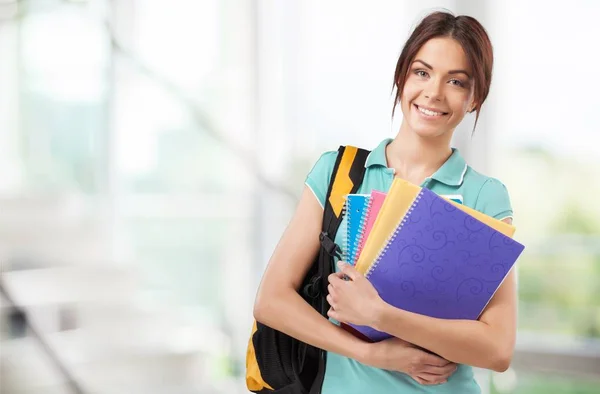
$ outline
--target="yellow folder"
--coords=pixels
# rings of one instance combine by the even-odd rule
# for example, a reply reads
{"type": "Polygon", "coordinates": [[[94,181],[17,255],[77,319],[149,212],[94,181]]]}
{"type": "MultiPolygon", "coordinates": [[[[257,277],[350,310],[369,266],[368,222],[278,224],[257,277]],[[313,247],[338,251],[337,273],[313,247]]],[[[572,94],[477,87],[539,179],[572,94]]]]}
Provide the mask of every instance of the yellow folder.
{"type": "MultiPolygon", "coordinates": [[[[395,178],[379,212],[361,253],[357,260],[356,265],[357,271],[364,275],[379,255],[387,243],[390,237],[402,220],[421,189],[420,187],[400,178],[395,178]]],[[[507,223],[491,217],[457,202],[447,199],[447,200],[458,208],[505,235],[512,238],[515,231],[515,227],[507,223]]]]}

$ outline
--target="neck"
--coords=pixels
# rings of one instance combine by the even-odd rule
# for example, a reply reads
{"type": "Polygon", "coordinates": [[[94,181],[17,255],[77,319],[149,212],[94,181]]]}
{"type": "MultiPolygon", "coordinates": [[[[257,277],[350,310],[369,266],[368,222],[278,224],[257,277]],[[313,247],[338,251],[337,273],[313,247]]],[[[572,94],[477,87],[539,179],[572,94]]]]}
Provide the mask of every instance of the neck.
{"type": "Polygon", "coordinates": [[[451,154],[450,141],[453,133],[446,133],[438,137],[432,138],[424,138],[410,130],[408,125],[403,121],[397,136],[386,148],[386,155],[388,167],[395,169],[395,175],[415,184],[421,184],[424,179],[430,176],[445,163],[451,154]]]}

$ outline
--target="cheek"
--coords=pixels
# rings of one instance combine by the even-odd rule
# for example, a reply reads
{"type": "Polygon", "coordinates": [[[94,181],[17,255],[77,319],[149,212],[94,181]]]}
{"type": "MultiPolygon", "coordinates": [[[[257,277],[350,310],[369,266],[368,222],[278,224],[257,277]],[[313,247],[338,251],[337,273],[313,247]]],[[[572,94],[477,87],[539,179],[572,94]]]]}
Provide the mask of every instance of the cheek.
{"type": "Polygon", "coordinates": [[[405,92],[407,92],[407,94],[415,94],[419,92],[423,88],[422,83],[421,83],[412,76],[409,76],[406,81],[404,88],[405,92]]]}
{"type": "Polygon", "coordinates": [[[401,98],[402,102],[402,107],[404,108],[408,108],[411,102],[415,100],[419,93],[419,89],[413,84],[406,84],[403,90],[403,94],[401,98]]]}
{"type": "Polygon", "coordinates": [[[467,94],[454,92],[447,95],[448,103],[450,107],[456,116],[457,115],[464,116],[469,107],[470,101],[470,96],[467,94]]]}

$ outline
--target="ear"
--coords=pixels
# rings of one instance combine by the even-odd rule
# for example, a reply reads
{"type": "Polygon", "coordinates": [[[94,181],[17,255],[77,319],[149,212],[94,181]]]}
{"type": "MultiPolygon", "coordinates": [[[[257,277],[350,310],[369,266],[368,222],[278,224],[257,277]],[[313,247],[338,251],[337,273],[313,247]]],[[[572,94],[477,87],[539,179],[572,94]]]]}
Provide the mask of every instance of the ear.
{"type": "Polygon", "coordinates": [[[471,92],[469,100],[469,105],[466,107],[468,108],[467,112],[469,113],[473,113],[477,107],[477,103],[473,92],[471,92]]]}
{"type": "Polygon", "coordinates": [[[473,113],[477,107],[477,104],[474,102],[472,102],[469,106],[467,112],[469,113],[473,113]]]}

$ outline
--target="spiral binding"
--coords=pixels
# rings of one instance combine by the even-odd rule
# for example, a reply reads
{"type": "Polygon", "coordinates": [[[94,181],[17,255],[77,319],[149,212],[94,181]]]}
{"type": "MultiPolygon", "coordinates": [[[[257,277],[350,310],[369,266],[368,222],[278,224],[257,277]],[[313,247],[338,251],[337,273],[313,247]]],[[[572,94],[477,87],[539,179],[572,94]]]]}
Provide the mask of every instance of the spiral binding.
{"type": "MultiPolygon", "coordinates": [[[[350,218],[348,215],[348,219],[346,225],[346,234],[344,242],[344,246],[342,254],[342,260],[344,261],[348,261],[348,257],[350,232],[350,228],[349,224],[350,218]]],[[[342,214],[341,212],[342,217],[346,216],[347,212],[349,212],[349,208],[348,205],[350,204],[350,200],[347,195],[345,196],[346,200],[342,208],[342,214]]]]}
{"type": "Polygon", "coordinates": [[[346,235],[344,245],[343,258],[347,263],[353,264],[351,259],[355,256],[349,254],[350,250],[351,250],[350,246],[355,246],[355,244],[350,233],[352,228],[353,228],[352,223],[353,223],[351,210],[353,209],[352,204],[352,198],[349,196],[360,196],[367,197],[363,194],[350,194],[346,196],[346,202],[343,211],[344,215],[348,214],[347,219],[346,231],[346,235]]]}
{"type": "Polygon", "coordinates": [[[350,262],[351,255],[350,257],[349,253],[351,244],[351,236],[350,232],[352,227],[351,224],[351,219],[352,215],[348,213],[350,213],[352,208],[352,203],[351,205],[352,198],[349,198],[349,194],[346,197],[346,202],[344,211],[344,215],[348,214],[347,219],[346,227],[346,231],[345,246],[343,254],[343,260],[346,262],[350,262]]]}
{"type": "Polygon", "coordinates": [[[365,277],[368,279],[371,273],[377,266],[380,262],[382,258],[389,248],[398,234],[405,224],[410,218],[411,214],[420,200],[423,194],[421,190],[412,203],[401,221],[394,231],[385,243],[385,246],[381,249],[372,265],[369,268],[365,274],[365,277]]]}
{"type": "Polygon", "coordinates": [[[355,265],[358,255],[357,253],[363,241],[365,229],[366,220],[371,210],[372,206],[372,202],[373,200],[370,195],[366,197],[366,205],[362,213],[359,224],[359,228],[357,236],[354,242],[353,249],[354,253],[351,257],[350,264],[355,265]]]}

